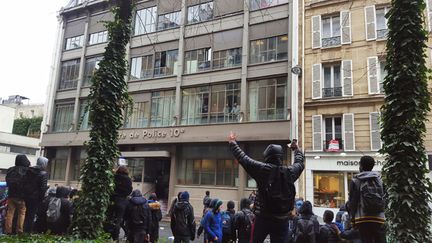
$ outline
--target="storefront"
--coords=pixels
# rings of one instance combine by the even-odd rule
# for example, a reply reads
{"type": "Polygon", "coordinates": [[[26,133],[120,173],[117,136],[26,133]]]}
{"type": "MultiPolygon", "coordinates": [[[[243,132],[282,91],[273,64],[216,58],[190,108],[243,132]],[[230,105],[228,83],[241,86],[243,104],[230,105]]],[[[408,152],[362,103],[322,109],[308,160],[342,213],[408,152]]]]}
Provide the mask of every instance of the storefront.
{"type": "MultiPolygon", "coordinates": [[[[348,199],[349,185],[353,176],[359,173],[359,159],[364,155],[360,153],[332,154],[325,153],[327,154],[306,154],[306,167],[305,171],[306,175],[306,200],[308,200],[314,205],[314,213],[321,218],[325,210],[331,210],[336,213],[339,209],[348,199]]],[[[381,171],[384,162],[384,158],[377,154],[365,154],[373,157],[376,162],[373,171],[381,171]]]]}

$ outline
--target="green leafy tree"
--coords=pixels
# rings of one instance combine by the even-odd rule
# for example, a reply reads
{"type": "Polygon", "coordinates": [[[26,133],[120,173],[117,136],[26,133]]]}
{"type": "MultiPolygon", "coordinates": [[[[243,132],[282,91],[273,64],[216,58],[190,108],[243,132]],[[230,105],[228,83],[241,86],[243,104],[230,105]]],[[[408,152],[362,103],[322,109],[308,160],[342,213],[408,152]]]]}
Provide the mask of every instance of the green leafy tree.
{"type": "Polygon", "coordinates": [[[427,89],[428,71],[425,62],[425,53],[427,37],[427,33],[424,27],[424,18],[425,2],[421,0],[393,0],[391,9],[387,15],[389,31],[387,45],[387,62],[386,69],[388,74],[384,82],[385,102],[382,108],[382,127],[381,136],[384,143],[382,151],[386,156],[386,163],[383,169],[383,177],[388,195],[388,203],[386,212],[388,235],[390,241],[399,243],[432,242],[430,229],[431,217],[431,210],[428,205],[431,199],[431,184],[426,175],[427,171],[426,166],[427,159],[424,144],[424,137],[426,130],[425,122],[429,111],[430,95],[427,89]]]}
{"type": "Polygon", "coordinates": [[[113,8],[114,20],[107,25],[110,40],[98,69],[92,78],[92,84],[88,102],[90,114],[89,120],[92,125],[90,133],[90,140],[86,145],[88,157],[81,169],[82,192],[77,202],[72,228],[73,233],[81,239],[95,239],[103,233],[103,224],[113,188],[113,164],[120,154],[117,146],[118,138],[117,130],[121,127],[123,119],[122,110],[132,102],[127,91],[127,84],[124,79],[127,73],[127,61],[125,60],[126,46],[130,38],[131,28],[132,0],[117,0],[117,7],[113,8]]]}

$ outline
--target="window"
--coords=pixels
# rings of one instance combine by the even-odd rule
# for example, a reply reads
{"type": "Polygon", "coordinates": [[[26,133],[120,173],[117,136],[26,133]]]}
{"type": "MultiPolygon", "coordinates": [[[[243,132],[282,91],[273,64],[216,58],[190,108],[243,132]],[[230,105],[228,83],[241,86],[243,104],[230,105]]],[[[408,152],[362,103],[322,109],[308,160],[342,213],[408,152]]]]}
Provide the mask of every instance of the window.
{"type": "Polygon", "coordinates": [[[108,31],[101,31],[96,33],[90,34],[89,43],[89,45],[92,45],[107,42],[108,38],[108,31]]]}
{"type": "Polygon", "coordinates": [[[384,90],[383,85],[386,75],[387,77],[387,72],[385,68],[386,64],[386,60],[384,59],[379,59],[379,74],[380,72],[379,80],[379,84],[380,92],[383,93],[384,93],[384,90]]]}
{"type": "MultiPolygon", "coordinates": [[[[78,122],[80,126],[79,125],[79,130],[89,130],[91,126],[89,124],[89,110],[86,111],[86,106],[87,108],[88,102],[86,101],[82,101],[80,107],[80,113],[79,120],[78,122]]],[[[88,107],[87,109],[89,109],[88,107]]]]}
{"type": "Polygon", "coordinates": [[[213,123],[223,123],[236,122],[239,120],[240,112],[240,83],[231,83],[229,84],[225,84],[185,89],[182,92],[182,118],[181,125],[191,125],[213,123]]]}
{"type": "Polygon", "coordinates": [[[143,182],[143,178],[142,178],[144,166],[145,163],[143,158],[130,158],[132,159],[127,159],[127,166],[129,170],[129,175],[130,175],[133,182],[143,182]]]}
{"type": "Polygon", "coordinates": [[[380,122],[380,118],[381,114],[378,112],[372,112],[369,114],[370,124],[370,137],[371,151],[377,151],[381,149],[382,147],[381,132],[380,134],[381,129],[380,122]]]}
{"type": "Polygon", "coordinates": [[[342,118],[340,117],[327,117],[329,118],[324,118],[325,140],[325,149],[328,151],[338,151],[342,150],[343,146],[342,141],[342,118]]]}
{"type": "Polygon", "coordinates": [[[74,60],[66,61],[62,63],[61,72],[60,82],[59,86],[59,90],[70,89],[76,88],[77,87],[77,83],[79,76],[80,59],[76,59],[74,60]]]}
{"type": "Polygon", "coordinates": [[[57,132],[68,132],[71,128],[72,130],[73,119],[74,105],[73,103],[69,103],[67,104],[57,104],[55,108],[55,112],[54,117],[55,115],[54,124],[54,131],[57,132]]]}
{"type": "Polygon", "coordinates": [[[223,68],[228,67],[240,66],[241,65],[242,55],[242,48],[236,48],[232,49],[213,52],[213,69],[223,68]]]}
{"type": "Polygon", "coordinates": [[[327,47],[340,45],[341,43],[341,32],[340,17],[338,16],[332,16],[330,17],[323,17],[321,23],[322,21],[322,47],[327,47]]]}
{"type": "Polygon", "coordinates": [[[378,8],[374,5],[370,6],[366,6],[365,9],[365,15],[366,35],[366,39],[367,41],[374,40],[379,40],[386,39],[387,37],[388,31],[387,20],[385,16],[388,11],[389,11],[389,7],[378,7],[378,8]]]}
{"type": "Polygon", "coordinates": [[[154,76],[158,77],[161,76],[176,75],[177,73],[178,50],[172,50],[168,51],[159,52],[155,53],[154,76]]]}
{"type": "Polygon", "coordinates": [[[144,9],[139,10],[136,12],[135,21],[134,35],[139,35],[154,32],[156,28],[157,9],[156,7],[157,6],[144,9]]]}
{"type": "Polygon", "coordinates": [[[99,63],[103,60],[103,56],[99,56],[97,57],[89,58],[86,60],[84,76],[84,86],[89,86],[91,83],[91,79],[95,72],[99,67],[99,63]]]}
{"type": "Polygon", "coordinates": [[[288,3],[288,0],[250,0],[250,10],[254,10],[266,8],[282,4],[288,3]]]}
{"type": "Polygon", "coordinates": [[[181,22],[180,23],[181,18],[180,16],[181,12],[179,11],[177,12],[175,12],[162,15],[159,15],[158,20],[158,30],[163,30],[172,28],[179,27],[181,22]]]}
{"type": "Polygon", "coordinates": [[[324,79],[323,88],[323,97],[337,97],[342,96],[341,74],[341,67],[339,62],[338,64],[328,65],[324,65],[323,68],[323,75],[324,79]]]}
{"type": "Polygon", "coordinates": [[[250,60],[251,64],[267,62],[287,59],[288,36],[284,35],[284,36],[273,37],[269,38],[251,41],[250,60]]]}
{"type": "Polygon", "coordinates": [[[153,73],[153,55],[147,55],[149,56],[144,56],[140,57],[132,58],[131,63],[131,67],[130,80],[138,80],[140,79],[151,78],[153,73]]]}
{"type": "Polygon", "coordinates": [[[66,168],[69,151],[67,148],[63,148],[65,149],[56,149],[54,158],[50,160],[49,167],[50,167],[49,172],[50,180],[56,180],[63,181],[65,180],[66,172],[66,168]]]}
{"type": "Polygon", "coordinates": [[[132,110],[133,108],[131,115],[128,110],[127,108],[126,111],[126,117],[124,127],[127,128],[143,128],[148,127],[150,114],[150,106],[149,102],[134,102],[132,110]]]}
{"type": "Polygon", "coordinates": [[[77,148],[73,148],[72,151],[72,155],[70,172],[71,177],[70,177],[72,181],[78,181],[80,176],[80,170],[82,165],[84,164],[87,157],[87,155],[86,151],[84,147],[79,147],[77,148]]]}
{"type": "Polygon", "coordinates": [[[175,90],[171,91],[160,91],[152,93],[151,106],[151,127],[156,127],[171,126],[175,122],[174,117],[175,95],[175,90]]]}
{"type": "Polygon", "coordinates": [[[185,70],[185,74],[195,73],[198,72],[208,70],[210,69],[211,57],[211,48],[205,48],[201,49],[190,51],[185,52],[185,63],[186,61],[185,70]]]}
{"type": "Polygon", "coordinates": [[[386,39],[388,33],[387,20],[385,16],[389,9],[390,8],[384,7],[382,8],[377,8],[376,11],[376,25],[377,39],[386,39]]]}
{"type": "Polygon", "coordinates": [[[286,119],[287,115],[287,84],[286,86],[287,78],[285,77],[267,79],[256,81],[251,81],[248,85],[249,97],[248,104],[249,102],[248,112],[250,121],[275,120],[286,119]]]}
{"type": "Polygon", "coordinates": [[[9,151],[7,152],[21,154],[32,155],[36,155],[38,149],[37,149],[26,147],[11,145],[9,145],[9,151]]]}
{"type": "Polygon", "coordinates": [[[79,48],[83,46],[84,42],[84,36],[82,35],[80,36],[79,36],[68,38],[66,40],[66,44],[65,49],[68,50],[79,48]]]}
{"type": "Polygon", "coordinates": [[[367,69],[368,76],[369,90],[369,94],[382,94],[384,91],[383,84],[384,80],[387,75],[387,71],[385,70],[386,62],[385,58],[383,56],[382,58],[375,56],[371,57],[367,58],[368,71],[367,69]]]}
{"type": "Polygon", "coordinates": [[[189,7],[188,8],[188,23],[193,23],[205,21],[209,20],[213,18],[213,2],[208,2],[202,4],[189,7]]]}
{"type": "Polygon", "coordinates": [[[314,207],[338,208],[345,203],[345,195],[344,176],[344,172],[333,172],[313,171],[314,198],[314,207]]]}

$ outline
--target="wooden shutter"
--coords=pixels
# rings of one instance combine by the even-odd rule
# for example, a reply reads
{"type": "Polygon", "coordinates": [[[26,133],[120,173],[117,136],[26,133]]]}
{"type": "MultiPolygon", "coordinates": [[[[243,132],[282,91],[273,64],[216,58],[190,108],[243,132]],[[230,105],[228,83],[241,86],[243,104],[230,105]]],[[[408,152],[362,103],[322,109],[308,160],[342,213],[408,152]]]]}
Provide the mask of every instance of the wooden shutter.
{"type": "Polygon", "coordinates": [[[341,28],[340,26],[341,34],[341,43],[344,44],[350,44],[351,42],[351,15],[349,11],[341,11],[340,14],[340,18],[341,24],[340,22],[341,28]]]}
{"type": "Polygon", "coordinates": [[[371,112],[370,115],[370,136],[371,150],[374,151],[381,149],[382,145],[380,134],[380,128],[379,121],[380,113],[378,112],[371,112]]]}
{"type": "Polygon", "coordinates": [[[376,38],[376,19],[375,6],[373,5],[371,6],[366,6],[365,9],[365,18],[366,40],[368,41],[377,39],[376,38]]]}
{"type": "Polygon", "coordinates": [[[352,60],[342,60],[342,86],[343,84],[342,91],[342,95],[345,96],[352,96],[353,94],[353,87],[352,68],[352,60]]]}
{"type": "Polygon", "coordinates": [[[431,31],[432,31],[432,0],[428,0],[426,1],[427,5],[427,12],[428,26],[428,30],[431,31]]]}
{"type": "Polygon", "coordinates": [[[345,113],[347,114],[343,114],[343,145],[344,151],[354,151],[355,149],[355,142],[354,123],[354,114],[352,113],[345,113]]]}
{"type": "Polygon", "coordinates": [[[313,115],[312,118],[312,123],[313,139],[312,143],[313,151],[323,151],[322,124],[322,115],[313,115]]]}
{"type": "Polygon", "coordinates": [[[321,79],[322,67],[321,63],[317,64],[314,64],[312,68],[312,99],[317,99],[322,98],[321,79]]]}
{"type": "Polygon", "coordinates": [[[312,16],[312,48],[321,48],[321,16],[319,15],[315,16],[312,16]]]}
{"type": "Polygon", "coordinates": [[[379,92],[378,87],[378,75],[379,71],[378,67],[379,67],[378,57],[374,56],[375,57],[368,57],[367,61],[368,75],[369,94],[376,94],[379,92]]]}

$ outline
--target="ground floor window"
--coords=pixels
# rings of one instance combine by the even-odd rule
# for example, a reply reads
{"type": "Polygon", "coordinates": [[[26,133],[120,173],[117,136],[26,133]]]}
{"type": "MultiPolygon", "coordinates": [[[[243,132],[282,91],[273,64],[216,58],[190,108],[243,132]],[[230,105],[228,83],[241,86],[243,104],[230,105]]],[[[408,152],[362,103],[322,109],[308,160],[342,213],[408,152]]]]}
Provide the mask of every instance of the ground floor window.
{"type": "Polygon", "coordinates": [[[313,174],[314,198],[314,207],[338,208],[346,202],[345,194],[345,190],[349,190],[345,188],[345,179],[344,172],[334,172],[314,171],[313,174]]]}
{"type": "Polygon", "coordinates": [[[70,169],[70,177],[72,181],[79,181],[80,175],[80,171],[81,167],[84,163],[87,157],[87,155],[86,151],[84,147],[76,147],[78,148],[73,148],[72,153],[72,157],[70,169]]]}
{"type": "Polygon", "coordinates": [[[49,174],[50,180],[55,180],[64,181],[66,178],[66,169],[69,151],[69,149],[67,148],[61,148],[57,149],[54,149],[50,151],[48,151],[48,153],[47,157],[48,157],[50,161],[49,166],[49,174]]]}

